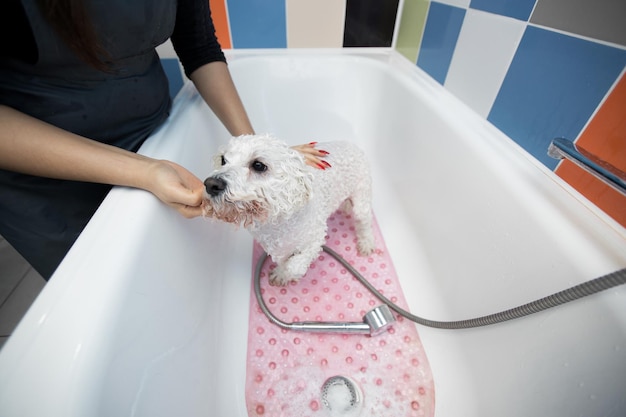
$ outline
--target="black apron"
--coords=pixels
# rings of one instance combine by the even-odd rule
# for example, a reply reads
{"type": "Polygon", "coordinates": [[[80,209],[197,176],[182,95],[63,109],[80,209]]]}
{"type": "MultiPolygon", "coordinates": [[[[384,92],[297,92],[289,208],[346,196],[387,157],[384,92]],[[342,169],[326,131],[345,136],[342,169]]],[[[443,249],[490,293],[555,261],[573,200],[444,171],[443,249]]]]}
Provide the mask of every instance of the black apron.
{"type": "MultiPolygon", "coordinates": [[[[168,82],[154,48],[169,38],[173,31],[176,14],[176,0],[89,0],[88,5],[96,33],[114,62],[111,73],[101,72],[82,62],[65,44],[45,20],[36,4],[38,0],[22,0],[37,45],[38,59],[34,65],[11,59],[0,59],[0,102],[39,119],[82,136],[135,152],[151,132],[167,118],[171,104],[168,89],[168,82]]],[[[0,233],[45,279],[49,278],[79,235],[110,189],[107,185],[49,179],[0,170],[0,233]]]]}

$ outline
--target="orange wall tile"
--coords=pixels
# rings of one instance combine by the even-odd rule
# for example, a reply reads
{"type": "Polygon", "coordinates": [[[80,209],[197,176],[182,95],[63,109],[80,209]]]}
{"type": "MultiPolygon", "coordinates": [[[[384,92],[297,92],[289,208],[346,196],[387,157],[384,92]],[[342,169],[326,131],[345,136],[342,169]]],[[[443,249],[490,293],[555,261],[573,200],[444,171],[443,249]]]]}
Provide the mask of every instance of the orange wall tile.
{"type": "MultiPolygon", "coordinates": [[[[626,172],[626,75],[623,74],[621,78],[579,138],[576,144],[616,167],[626,172]]],[[[556,173],[626,228],[626,198],[619,193],[568,161],[564,161],[557,169],[556,173]]]]}
{"type": "Polygon", "coordinates": [[[223,49],[228,49],[232,48],[228,19],[225,0],[211,0],[210,3],[211,14],[216,30],[216,35],[220,44],[223,49]]]}

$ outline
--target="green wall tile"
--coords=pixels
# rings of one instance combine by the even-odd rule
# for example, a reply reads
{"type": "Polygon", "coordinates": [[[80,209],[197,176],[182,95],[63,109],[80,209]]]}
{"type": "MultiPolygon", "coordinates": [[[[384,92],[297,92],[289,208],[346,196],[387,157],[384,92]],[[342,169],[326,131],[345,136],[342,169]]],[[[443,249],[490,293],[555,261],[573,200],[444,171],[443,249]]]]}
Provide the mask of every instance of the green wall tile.
{"type": "Polygon", "coordinates": [[[417,62],[417,59],[430,2],[427,0],[405,0],[402,12],[395,49],[412,62],[417,62]]]}

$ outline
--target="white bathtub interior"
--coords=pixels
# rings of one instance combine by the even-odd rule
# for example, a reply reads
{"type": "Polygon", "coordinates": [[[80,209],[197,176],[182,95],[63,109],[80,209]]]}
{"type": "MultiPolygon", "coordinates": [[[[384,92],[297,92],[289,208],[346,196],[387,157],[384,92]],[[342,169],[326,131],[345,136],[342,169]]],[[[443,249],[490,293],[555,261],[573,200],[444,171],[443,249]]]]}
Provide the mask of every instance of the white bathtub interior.
{"type": "MultiPolygon", "coordinates": [[[[293,144],[340,139],[358,142],[371,159],[374,181],[374,209],[412,313],[436,320],[466,319],[516,306],[626,266],[626,232],[491,125],[480,118],[412,64],[391,50],[230,51],[229,66],[257,132],[271,132],[293,144]]],[[[113,190],[0,353],[0,416],[245,416],[245,367],[252,240],[245,231],[204,219],[186,220],[143,191],[119,188],[113,190]]],[[[618,288],[526,318],[484,328],[451,331],[417,327],[433,372],[436,394],[436,416],[626,415],[626,290],[618,288]]],[[[203,179],[211,170],[211,157],[229,136],[188,84],[177,98],[170,121],[146,142],[140,152],[180,163],[203,179]]]]}

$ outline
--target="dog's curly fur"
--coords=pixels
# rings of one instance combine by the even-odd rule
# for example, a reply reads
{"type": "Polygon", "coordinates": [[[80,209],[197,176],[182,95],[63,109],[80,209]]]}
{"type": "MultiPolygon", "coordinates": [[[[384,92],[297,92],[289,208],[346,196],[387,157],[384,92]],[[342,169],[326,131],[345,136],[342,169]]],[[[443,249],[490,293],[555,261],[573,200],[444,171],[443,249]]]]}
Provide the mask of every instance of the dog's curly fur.
{"type": "Polygon", "coordinates": [[[352,209],[357,239],[357,249],[360,255],[367,255],[376,248],[372,228],[371,193],[371,180],[368,164],[362,150],[347,142],[330,142],[317,145],[330,153],[326,159],[333,167],[323,170],[306,166],[303,156],[283,142],[269,135],[245,135],[232,138],[216,157],[218,167],[205,181],[206,189],[204,206],[206,215],[226,222],[243,225],[261,245],[277,265],[270,275],[270,284],[282,286],[300,279],[320,252],[325,241],[327,218],[345,202],[343,209],[352,209]]]}

